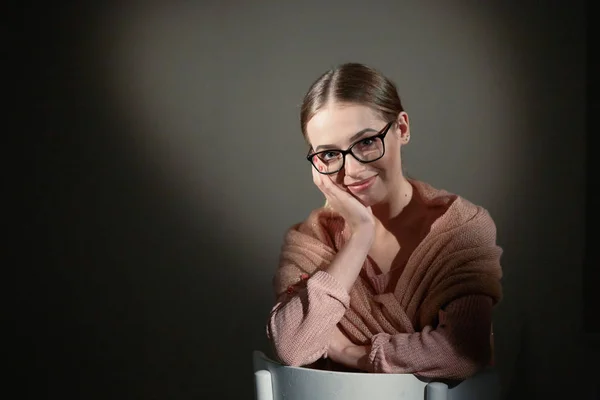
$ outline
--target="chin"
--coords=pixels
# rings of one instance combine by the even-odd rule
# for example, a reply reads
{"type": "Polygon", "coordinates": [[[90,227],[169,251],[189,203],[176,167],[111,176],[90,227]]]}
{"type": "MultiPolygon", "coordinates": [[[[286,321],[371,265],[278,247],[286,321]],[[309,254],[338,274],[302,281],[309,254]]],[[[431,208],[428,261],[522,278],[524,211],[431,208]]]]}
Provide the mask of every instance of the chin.
{"type": "Polygon", "coordinates": [[[382,196],[378,195],[374,193],[373,194],[369,193],[361,193],[363,194],[354,195],[354,197],[358,199],[365,207],[371,207],[381,202],[382,202],[382,196]]]}

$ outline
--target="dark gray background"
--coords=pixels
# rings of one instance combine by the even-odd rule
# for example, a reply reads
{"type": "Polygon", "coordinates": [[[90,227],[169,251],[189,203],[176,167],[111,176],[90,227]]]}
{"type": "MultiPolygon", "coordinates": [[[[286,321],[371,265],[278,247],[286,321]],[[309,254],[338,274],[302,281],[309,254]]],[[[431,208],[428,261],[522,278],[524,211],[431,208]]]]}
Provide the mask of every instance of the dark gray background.
{"type": "Polygon", "coordinates": [[[586,81],[586,14],[583,1],[562,2],[386,1],[284,2],[271,1],[131,2],[126,5],[69,6],[65,5],[25,6],[15,20],[19,35],[29,40],[20,53],[30,79],[16,82],[33,93],[24,103],[33,116],[22,120],[30,162],[21,167],[34,175],[25,182],[33,195],[24,200],[34,218],[22,224],[28,249],[20,254],[21,276],[13,302],[20,318],[16,327],[24,345],[16,348],[18,366],[26,366],[20,391],[90,399],[133,399],[252,398],[251,350],[266,349],[265,322],[274,300],[270,285],[284,231],[322,203],[322,195],[313,187],[299,126],[299,104],[310,83],[324,70],[345,61],[363,62],[378,68],[395,81],[411,120],[412,140],[403,157],[409,175],[462,195],[488,208],[497,223],[499,244],[504,248],[505,299],[497,309],[494,321],[498,367],[509,398],[565,398],[575,392],[591,398],[597,375],[598,348],[584,331],[582,293],[585,250],[586,81]]]}

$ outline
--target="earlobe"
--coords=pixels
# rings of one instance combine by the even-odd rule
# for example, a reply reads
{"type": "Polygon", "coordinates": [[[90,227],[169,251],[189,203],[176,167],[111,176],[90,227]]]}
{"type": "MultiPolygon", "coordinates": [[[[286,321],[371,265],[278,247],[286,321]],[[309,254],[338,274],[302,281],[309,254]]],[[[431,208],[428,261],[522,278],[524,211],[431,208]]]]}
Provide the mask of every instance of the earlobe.
{"type": "Polygon", "coordinates": [[[408,143],[410,139],[410,130],[407,125],[400,123],[399,124],[399,134],[401,142],[404,144],[408,143]]]}
{"type": "Polygon", "coordinates": [[[410,132],[408,114],[404,111],[399,114],[397,122],[400,131],[400,135],[402,140],[405,144],[409,142],[410,138],[410,132]]]}
{"type": "Polygon", "coordinates": [[[400,139],[402,143],[403,144],[407,144],[410,140],[410,130],[406,128],[408,127],[405,125],[401,125],[400,130],[400,139]]]}

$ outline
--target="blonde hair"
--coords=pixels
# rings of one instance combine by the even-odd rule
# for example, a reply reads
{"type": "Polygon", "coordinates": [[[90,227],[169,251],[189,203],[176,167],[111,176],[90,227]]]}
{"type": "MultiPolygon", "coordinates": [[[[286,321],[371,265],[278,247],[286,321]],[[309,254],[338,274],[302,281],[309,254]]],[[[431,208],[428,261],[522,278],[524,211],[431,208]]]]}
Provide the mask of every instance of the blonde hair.
{"type": "Polygon", "coordinates": [[[306,126],[315,114],[329,102],[334,101],[344,103],[350,103],[368,106],[379,112],[382,118],[387,121],[395,120],[404,109],[396,87],[394,83],[375,69],[359,63],[344,63],[322,74],[310,87],[303,100],[300,115],[301,130],[305,138],[307,137],[306,126]]]}

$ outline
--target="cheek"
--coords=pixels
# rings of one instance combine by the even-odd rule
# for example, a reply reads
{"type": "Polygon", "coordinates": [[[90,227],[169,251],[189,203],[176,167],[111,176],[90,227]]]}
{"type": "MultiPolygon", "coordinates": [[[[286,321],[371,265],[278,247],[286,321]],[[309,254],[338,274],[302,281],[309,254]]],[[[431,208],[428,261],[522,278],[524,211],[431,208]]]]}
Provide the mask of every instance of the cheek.
{"type": "Polygon", "coordinates": [[[370,169],[377,172],[378,173],[385,176],[387,172],[389,169],[389,160],[378,160],[370,165],[370,169]]]}
{"type": "Polygon", "coordinates": [[[400,164],[400,157],[394,154],[387,154],[383,158],[374,163],[374,167],[384,175],[388,174],[393,174],[400,164]]]}
{"type": "Polygon", "coordinates": [[[331,177],[336,186],[342,189],[343,190],[345,190],[345,188],[343,184],[344,176],[343,174],[339,173],[338,173],[331,177]]]}

